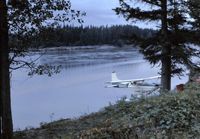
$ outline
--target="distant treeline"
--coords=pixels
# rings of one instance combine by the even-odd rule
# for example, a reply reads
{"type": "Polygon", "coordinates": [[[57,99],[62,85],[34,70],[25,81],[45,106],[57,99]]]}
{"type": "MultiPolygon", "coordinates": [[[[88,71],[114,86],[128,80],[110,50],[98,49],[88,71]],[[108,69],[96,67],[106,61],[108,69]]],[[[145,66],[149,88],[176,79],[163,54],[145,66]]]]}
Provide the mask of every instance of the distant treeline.
{"type": "Polygon", "coordinates": [[[116,45],[120,46],[124,44],[128,44],[131,43],[127,40],[130,40],[131,36],[136,35],[142,37],[149,37],[156,31],[149,29],[141,29],[135,26],[127,25],[116,25],[110,27],[106,26],[96,27],[92,26],[84,27],[80,26],[80,27],[69,26],[53,28],[51,27],[43,28],[40,32],[37,37],[37,43],[35,46],[45,47],[60,46],[62,45],[67,46],[74,46],[97,45],[101,45],[105,44],[116,45]]]}

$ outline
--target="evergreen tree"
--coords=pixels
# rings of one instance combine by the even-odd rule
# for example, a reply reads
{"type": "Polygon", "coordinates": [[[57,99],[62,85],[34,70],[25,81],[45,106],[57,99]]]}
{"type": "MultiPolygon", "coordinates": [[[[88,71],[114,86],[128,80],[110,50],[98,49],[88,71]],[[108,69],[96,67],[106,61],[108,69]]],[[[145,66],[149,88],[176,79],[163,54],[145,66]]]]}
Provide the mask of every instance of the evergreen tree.
{"type": "Polygon", "coordinates": [[[198,50],[192,47],[189,43],[199,43],[194,39],[197,35],[189,26],[191,19],[188,15],[188,10],[187,1],[181,0],[143,0],[139,1],[135,0],[135,3],[138,2],[140,6],[134,6],[133,1],[129,0],[119,0],[120,4],[115,10],[118,15],[122,15],[128,20],[138,21],[152,22],[156,21],[160,26],[158,32],[151,37],[144,39],[137,36],[133,36],[134,40],[140,44],[141,50],[145,57],[151,64],[155,64],[160,62],[162,66],[161,69],[161,82],[162,90],[170,90],[171,86],[171,78],[174,74],[179,75],[183,74],[183,69],[181,65],[186,65],[190,67],[194,66],[191,59],[192,56],[198,56],[198,50]]]}
{"type": "Polygon", "coordinates": [[[193,28],[194,29],[199,31],[200,29],[200,1],[198,0],[190,0],[188,1],[189,13],[191,17],[192,17],[194,21],[192,23],[191,21],[193,28]]]}
{"type": "MultiPolygon", "coordinates": [[[[152,36],[156,31],[148,29],[141,29],[137,27],[128,25],[114,25],[116,26],[106,27],[103,26],[99,27],[91,26],[82,28],[84,27],[65,26],[63,27],[59,26],[55,28],[56,27],[47,27],[40,29],[40,32],[31,38],[30,41],[32,41],[31,45],[29,47],[37,48],[38,47],[48,47],[67,46],[71,46],[78,45],[82,46],[89,45],[101,45],[103,44],[118,45],[118,42],[122,42],[120,43],[125,44],[130,43],[128,42],[128,38],[133,34],[135,34],[140,37],[145,38],[152,36]],[[35,38],[38,38],[36,42],[35,38]]],[[[15,41],[11,42],[15,44],[15,41]]]]}

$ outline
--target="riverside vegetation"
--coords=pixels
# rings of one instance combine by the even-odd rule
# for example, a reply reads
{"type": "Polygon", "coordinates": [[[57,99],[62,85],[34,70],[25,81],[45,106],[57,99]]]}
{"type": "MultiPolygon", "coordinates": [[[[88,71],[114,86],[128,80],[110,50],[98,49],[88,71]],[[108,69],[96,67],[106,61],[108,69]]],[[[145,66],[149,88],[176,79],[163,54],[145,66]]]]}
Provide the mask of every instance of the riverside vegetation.
{"type": "Polygon", "coordinates": [[[64,119],[56,121],[49,123],[41,124],[41,128],[30,129],[15,132],[15,139],[74,139],[78,138],[83,139],[162,139],[160,138],[169,139],[177,139],[200,138],[200,83],[194,81],[200,77],[200,72],[194,71],[196,72],[191,72],[192,76],[187,84],[185,84],[184,91],[180,93],[177,93],[174,91],[157,96],[153,96],[146,98],[141,97],[140,99],[132,97],[129,102],[124,99],[120,100],[116,104],[106,107],[98,112],[83,116],[77,119],[64,119]]]}

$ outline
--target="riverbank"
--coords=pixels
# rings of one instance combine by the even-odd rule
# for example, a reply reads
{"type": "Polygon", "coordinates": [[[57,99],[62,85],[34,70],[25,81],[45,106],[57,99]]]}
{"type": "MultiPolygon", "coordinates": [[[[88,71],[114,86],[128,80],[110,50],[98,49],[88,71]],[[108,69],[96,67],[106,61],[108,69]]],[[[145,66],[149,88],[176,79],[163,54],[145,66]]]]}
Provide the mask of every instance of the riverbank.
{"type": "Polygon", "coordinates": [[[144,98],[137,99],[132,97],[128,102],[123,99],[119,101],[115,105],[111,105],[96,113],[93,113],[89,115],[80,117],[79,119],[65,119],[46,124],[42,124],[40,128],[21,131],[15,132],[15,139],[69,139],[78,138],[87,139],[91,138],[106,139],[111,139],[142,138],[176,138],[180,139],[193,138],[200,138],[200,108],[199,110],[200,102],[200,83],[196,82],[197,77],[199,77],[199,73],[196,72],[191,81],[184,86],[185,90],[180,93],[170,92],[166,95],[150,97],[146,99],[144,98]]]}

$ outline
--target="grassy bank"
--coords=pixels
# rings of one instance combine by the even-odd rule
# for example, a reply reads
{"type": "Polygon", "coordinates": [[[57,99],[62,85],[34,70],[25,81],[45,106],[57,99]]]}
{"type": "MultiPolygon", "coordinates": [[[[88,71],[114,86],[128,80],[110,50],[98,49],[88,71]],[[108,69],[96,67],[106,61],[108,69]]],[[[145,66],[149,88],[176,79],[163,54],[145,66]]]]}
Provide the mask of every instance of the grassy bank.
{"type": "Polygon", "coordinates": [[[40,128],[27,130],[23,131],[19,131],[15,133],[15,139],[71,139],[75,138],[90,139],[137,139],[146,139],[155,138],[159,139],[164,138],[175,138],[179,139],[196,138],[200,138],[200,83],[188,83],[185,87],[185,92],[179,93],[171,92],[165,95],[160,96],[156,96],[145,99],[133,99],[127,102],[124,100],[118,101],[117,104],[109,106],[105,108],[99,112],[91,114],[87,116],[80,117],[79,119],[69,119],[61,120],[46,124],[43,124],[40,128]]]}

